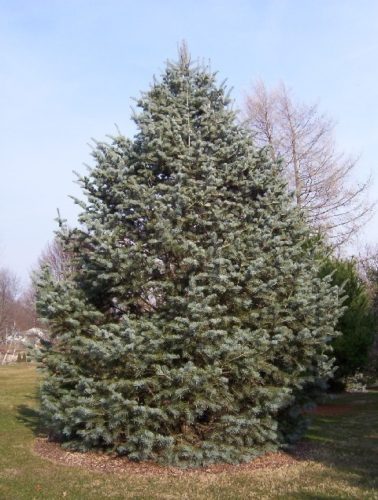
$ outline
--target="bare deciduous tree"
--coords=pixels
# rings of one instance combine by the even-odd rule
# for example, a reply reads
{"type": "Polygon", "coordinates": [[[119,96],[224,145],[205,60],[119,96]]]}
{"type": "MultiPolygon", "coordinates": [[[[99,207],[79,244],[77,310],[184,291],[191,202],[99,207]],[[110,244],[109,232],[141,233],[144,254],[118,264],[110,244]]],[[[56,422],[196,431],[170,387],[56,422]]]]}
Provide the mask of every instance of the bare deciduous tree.
{"type": "Polygon", "coordinates": [[[7,331],[12,327],[14,319],[13,317],[14,305],[19,287],[17,277],[7,269],[3,268],[0,271],[0,342],[3,342],[7,334],[7,331]]]}
{"type": "Polygon", "coordinates": [[[370,217],[374,204],[367,202],[367,194],[370,178],[358,185],[350,179],[350,175],[356,164],[357,160],[336,151],[334,136],[334,123],[324,115],[320,114],[316,105],[310,106],[296,103],[283,83],[271,91],[265,87],[264,82],[258,81],[250,94],[246,98],[243,118],[253,134],[256,145],[260,147],[269,146],[273,160],[281,159],[290,189],[294,192],[296,203],[306,209],[310,223],[328,237],[329,242],[336,246],[340,246],[350,238],[370,217]]]}
{"type": "Polygon", "coordinates": [[[23,291],[18,298],[14,305],[14,316],[16,325],[19,331],[25,331],[39,326],[36,310],[35,298],[35,294],[34,287],[31,285],[23,291]]]}
{"type": "Polygon", "coordinates": [[[39,269],[46,265],[50,268],[52,275],[55,280],[59,281],[63,279],[66,273],[70,267],[69,261],[69,257],[63,248],[58,239],[54,239],[51,243],[49,243],[43,251],[39,259],[38,265],[39,269]]]}

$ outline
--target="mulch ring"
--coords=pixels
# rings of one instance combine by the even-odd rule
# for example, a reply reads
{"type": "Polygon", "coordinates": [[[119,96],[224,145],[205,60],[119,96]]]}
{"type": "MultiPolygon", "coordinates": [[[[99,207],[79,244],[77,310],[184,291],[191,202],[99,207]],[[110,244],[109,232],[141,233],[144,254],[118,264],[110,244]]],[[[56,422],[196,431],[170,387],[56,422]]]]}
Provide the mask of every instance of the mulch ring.
{"type": "Polygon", "coordinates": [[[34,452],[39,456],[58,464],[81,467],[93,471],[123,473],[145,476],[177,476],[207,474],[234,473],[245,472],[269,468],[270,470],[294,465],[301,461],[306,460],[311,454],[310,445],[307,443],[303,443],[297,447],[296,452],[292,454],[281,452],[272,452],[259,457],[248,463],[236,465],[226,464],[215,464],[203,468],[189,469],[182,469],[174,467],[161,466],[155,463],[149,462],[133,462],[124,457],[113,456],[101,453],[89,452],[84,453],[68,451],[62,448],[58,443],[49,441],[45,438],[37,438],[34,445],[34,452]]]}
{"type": "Polygon", "coordinates": [[[325,405],[320,405],[316,407],[308,413],[313,415],[324,416],[328,416],[330,417],[335,416],[339,416],[347,414],[356,409],[352,404],[327,404],[325,405]]]}

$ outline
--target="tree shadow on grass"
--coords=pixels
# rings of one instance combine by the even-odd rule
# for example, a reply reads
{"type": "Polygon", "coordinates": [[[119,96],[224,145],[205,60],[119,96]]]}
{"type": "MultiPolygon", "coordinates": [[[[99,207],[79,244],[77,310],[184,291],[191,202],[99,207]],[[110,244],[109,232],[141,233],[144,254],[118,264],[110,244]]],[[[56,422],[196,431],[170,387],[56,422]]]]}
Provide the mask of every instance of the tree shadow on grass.
{"type": "MultiPolygon", "coordinates": [[[[338,397],[334,404],[324,405],[322,413],[315,416],[312,423],[302,444],[305,452],[301,453],[299,445],[299,457],[308,460],[319,463],[331,468],[339,478],[342,478],[352,486],[363,487],[372,490],[378,487],[378,393],[345,394],[338,397]]],[[[297,498],[325,498],[327,497],[316,496],[302,496],[297,498]]]]}
{"type": "Polygon", "coordinates": [[[32,407],[25,404],[17,405],[17,420],[22,423],[27,427],[32,430],[33,434],[36,436],[41,436],[45,435],[44,425],[40,414],[37,409],[32,407]]]}

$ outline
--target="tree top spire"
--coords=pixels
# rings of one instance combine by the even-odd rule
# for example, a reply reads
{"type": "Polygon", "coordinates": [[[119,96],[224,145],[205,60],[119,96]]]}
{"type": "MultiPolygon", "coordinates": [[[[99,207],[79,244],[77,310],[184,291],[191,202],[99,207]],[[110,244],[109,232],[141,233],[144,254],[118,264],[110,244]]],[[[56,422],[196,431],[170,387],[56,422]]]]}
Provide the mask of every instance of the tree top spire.
{"type": "Polygon", "coordinates": [[[178,48],[179,62],[180,66],[184,69],[188,69],[190,65],[191,61],[190,51],[189,50],[187,40],[183,39],[180,44],[178,48]]]}

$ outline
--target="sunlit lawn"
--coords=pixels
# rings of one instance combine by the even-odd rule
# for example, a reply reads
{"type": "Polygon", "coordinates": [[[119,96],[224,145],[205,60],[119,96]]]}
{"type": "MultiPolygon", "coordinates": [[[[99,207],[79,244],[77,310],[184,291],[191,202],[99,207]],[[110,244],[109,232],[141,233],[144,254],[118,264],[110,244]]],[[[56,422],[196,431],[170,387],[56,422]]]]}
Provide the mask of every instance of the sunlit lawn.
{"type": "Polygon", "coordinates": [[[334,405],[353,405],[346,413],[336,416],[316,416],[307,437],[315,446],[308,460],[274,470],[265,469],[245,472],[213,474],[201,473],[178,476],[151,477],[137,476],[127,473],[106,473],[89,471],[76,467],[55,464],[34,454],[33,445],[37,429],[37,418],[34,409],[37,383],[35,367],[21,364],[0,368],[0,500],[54,498],[79,499],[127,498],[144,499],[154,498],[169,499],[189,499],[193,498],[222,499],[270,498],[305,499],[355,498],[360,499],[378,498],[378,392],[339,395],[330,402],[334,405]]]}

